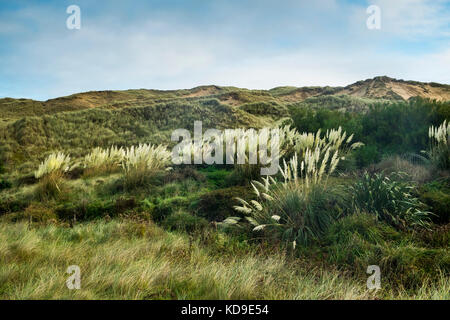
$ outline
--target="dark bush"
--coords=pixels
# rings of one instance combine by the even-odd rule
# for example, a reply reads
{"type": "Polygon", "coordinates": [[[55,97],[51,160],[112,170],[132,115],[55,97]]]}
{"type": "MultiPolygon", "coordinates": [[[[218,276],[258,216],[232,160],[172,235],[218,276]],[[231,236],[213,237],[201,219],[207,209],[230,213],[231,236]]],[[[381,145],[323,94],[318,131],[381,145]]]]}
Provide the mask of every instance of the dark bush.
{"type": "Polygon", "coordinates": [[[2,179],[1,181],[0,179],[0,190],[7,189],[11,188],[12,187],[12,183],[10,181],[2,179]]]}
{"type": "Polygon", "coordinates": [[[421,201],[428,205],[431,211],[435,214],[432,219],[435,223],[439,223],[441,224],[450,222],[450,178],[446,178],[448,179],[442,180],[434,181],[424,185],[420,189],[420,197],[421,201]]]}
{"type": "Polygon", "coordinates": [[[211,221],[221,221],[230,216],[236,216],[236,212],[233,208],[238,202],[234,199],[237,197],[248,199],[248,200],[255,199],[255,195],[253,193],[248,187],[237,186],[228,188],[211,191],[201,196],[198,202],[196,203],[195,208],[197,215],[205,218],[211,221]]]}
{"type": "Polygon", "coordinates": [[[376,163],[381,160],[381,156],[378,150],[376,145],[365,145],[360,148],[354,151],[354,157],[356,161],[356,163],[359,168],[363,168],[368,166],[368,165],[376,163]]]}
{"type": "Polygon", "coordinates": [[[152,217],[154,221],[160,222],[173,213],[182,208],[186,208],[189,204],[188,198],[179,196],[174,197],[165,199],[157,199],[152,207],[151,212],[152,217]]]}
{"type": "Polygon", "coordinates": [[[134,198],[121,198],[114,200],[101,200],[83,201],[75,203],[66,203],[56,208],[56,213],[59,218],[63,220],[87,220],[99,218],[107,216],[116,216],[136,207],[136,202],[134,198]]]}
{"type": "Polygon", "coordinates": [[[198,171],[192,166],[186,166],[182,167],[177,167],[172,170],[168,172],[164,179],[166,183],[184,181],[182,180],[192,179],[196,181],[202,182],[206,181],[206,178],[204,174],[198,171]]]}
{"type": "Polygon", "coordinates": [[[35,174],[30,174],[22,176],[17,179],[17,183],[20,185],[30,185],[38,183],[39,179],[38,179],[33,175],[35,174]]]}
{"type": "Polygon", "coordinates": [[[197,231],[201,231],[207,228],[209,224],[207,220],[201,217],[196,216],[188,213],[181,212],[177,212],[172,214],[165,218],[163,222],[163,226],[167,229],[171,231],[177,230],[178,231],[182,231],[190,233],[197,231]]]}
{"type": "Polygon", "coordinates": [[[23,210],[29,205],[29,201],[28,201],[24,199],[8,199],[0,202],[0,215],[1,215],[9,213],[16,212],[23,210]]]}

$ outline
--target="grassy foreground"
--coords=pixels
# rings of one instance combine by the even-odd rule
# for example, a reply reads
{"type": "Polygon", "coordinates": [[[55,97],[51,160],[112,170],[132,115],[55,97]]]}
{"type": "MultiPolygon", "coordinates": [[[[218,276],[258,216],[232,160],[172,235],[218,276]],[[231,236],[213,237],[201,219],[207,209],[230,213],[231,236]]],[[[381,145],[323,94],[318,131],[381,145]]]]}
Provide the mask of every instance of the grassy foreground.
{"type": "Polygon", "coordinates": [[[366,278],[350,277],[339,271],[315,266],[307,260],[264,250],[254,246],[240,244],[224,234],[214,231],[206,237],[190,237],[184,233],[173,233],[165,231],[152,223],[117,219],[110,221],[94,221],[77,225],[72,228],[53,225],[28,228],[27,223],[0,223],[0,255],[3,261],[0,265],[0,299],[216,299],[411,299],[450,299],[450,279],[444,276],[436,283],[424,281],[423,286],[414,292],[392,289],[382,281],[382,289],[375,292],[366,289],[366,278]],[[67,275],[66,270],[69,265],[78,265],[81,270],[81,290],[69,290],[66,286],[67,275]]]}

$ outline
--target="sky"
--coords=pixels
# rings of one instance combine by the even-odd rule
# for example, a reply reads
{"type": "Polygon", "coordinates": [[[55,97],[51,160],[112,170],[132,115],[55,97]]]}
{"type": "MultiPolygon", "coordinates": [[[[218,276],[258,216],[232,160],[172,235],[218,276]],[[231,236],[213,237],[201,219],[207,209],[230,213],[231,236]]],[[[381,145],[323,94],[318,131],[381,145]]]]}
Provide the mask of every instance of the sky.
{"type": "Polygon", "coordinates": [[[15,0],[0,0],[0,97],[28,98],[44,100],[79,92],[96,90],[151,89],[179,89],[211,84],[256,89],[267,89],[279,86],[344,86],[357,81],[383,75],[399,79],[450,84],[450,0],[320,0],[312,1],[294,0],[135,0],[131,1],[107,0],[55,0],[51,1],[15,0]],[[77,5],[81,11],[80,29],[67,29],[66,21],[70,15],[65,11],[69,5],[77,5]],[[366,22],[371,15],[366,10],[371,4],[380,8],[380,29],[368,29],[366,22]]]}

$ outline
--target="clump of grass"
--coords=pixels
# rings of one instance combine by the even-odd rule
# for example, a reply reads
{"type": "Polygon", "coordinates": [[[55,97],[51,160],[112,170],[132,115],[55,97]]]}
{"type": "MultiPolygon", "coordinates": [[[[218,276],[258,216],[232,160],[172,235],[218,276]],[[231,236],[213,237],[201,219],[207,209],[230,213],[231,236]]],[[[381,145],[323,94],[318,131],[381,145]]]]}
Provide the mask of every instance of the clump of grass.
{"type": "MultiPolygon", "coordinates": [[[[234,206],[235,210],[246,215],[246,219],[253,227],[253,231],[262,231],[264,238],[291,243],[295,247],[298,243],[306,244],[319,239],[330,224],[337,216],[342,208],[336,205],[339,196],[330,188],[326,188],[326,183],[322,183],[335,169],[339,161],[338,150],[331,157],[329,147],[322,158],[322,151],[319,146],[313,151],[307,149],[299,167],[299,162],[296,154],[288,163],[284,162],[284,168],[280,168],[284,181],[280,183],[271,177],[264,178],[263,183],[255,181],[251,184],[258,199],[249,202],[237,197],[242,206],[234,206]]],[[[241,220],[238,216],[225,219],[225,224],[236,224],[241,220]]]]}
{"type": "Polygon", "coordinates": [[[133,146],[125,149],[124,157],[121,165],[124,171],[125,177],[125,183],[127,187],[131,188],[145,185],[149,180],[152,177],[158,172],[166,168],[170,164],[171,158],[171,154],[165,146],[159,145],[157,146],[149,144],[141,144],[137,147],[133,146]]]}
{"type": "Polygon", "coordinates": [[[353,203],[356,208],[374,214],[380,221],[384,221],[397,228],[403,230],[419,228],[428,228],[430,224],[430,218],[429,217],[431,213],[425,210],[425,206],[414,194],[414,187],[410,186],[403,182],[395,180],[381,174],[370,174],[366,172],[351,188],[353,196],[353,203]]]}
{"type": "MultiPolygon", "coordinates": [[[[397,155],[391,156],[383,160],[374,167],[379,170],[380,170],[387,175],[400,172],[406,174],[406,179],[419,183],[423,183],[429,181],[432,177],[432,173],[428,165],[415,164],[412,162],[397,155]]],[[[415,157],[420,159],[424,159],[428,161],[425,157],[418,155],[413,154],[410,158],[415,157]]]]}
{"type": "Polygon", "coordinates": [[[119,148],[115,146],[111,146],[110,148],[103,149],[98,147],[93,150],[87,155],[83,158],[83,168],[85,168],[84,174],[88,176],[105,173],[111,173],[119,169],[121,163],[125,156],[125,151],[123,148],[119,148]]]}
{"type": "Polygon", "coordinates": [[[35,178],[39,179],[39,185],[37,186],[36,193],[39,198],[50,198],[56,196],[61,192],[61,188],[63,181],[64,173],[69,170],[70,162],[70,156],[60,152],[56,153],[52,153],[39,165],[38,169],[34,172],[35,178]]]}

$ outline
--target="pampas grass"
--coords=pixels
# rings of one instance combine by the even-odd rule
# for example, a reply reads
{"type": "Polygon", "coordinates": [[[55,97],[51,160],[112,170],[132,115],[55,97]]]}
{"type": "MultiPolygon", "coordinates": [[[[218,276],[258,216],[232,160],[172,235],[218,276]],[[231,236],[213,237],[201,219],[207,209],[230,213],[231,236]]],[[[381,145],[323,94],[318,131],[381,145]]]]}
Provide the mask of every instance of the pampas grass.
{"type": "Polygon", "coordinates": [[[51,154],[40,164],[38,168],[34,173],[35,177],[40,180],[40,182],[36,189],[36,194],[40,199],[53,197],[57,195],[61,192],[61,186],[63,181],[63,177],[64,173],[70,169],[70,156],[65,154],[61,152],[51,154]]]}
{"type": "Polygon", "coordinates": [[[103,149],[98,147],[93,150],[87,155],[84,157],[82,166],[85,170],[85,175],[89,176],[97,174],[110,173],[120,169],[121,163],[125,156],[125,151],[123,148],[119,148],[115,146],[111,146],[110,148],[103,149]]]}
{"type": "Polygon", "coordinates": [[[445,120],[441,125],[437,127],[431,126],[429,129],[430,147],[429,156],[433,164],[439,169],[450,169],[450,124],[445,120]]]}
{"type": "Polygon", "coordinates": [[[137,147],[133,146],[126,149],[121,165],[124,171],[126,185],[129,187],[142,186],[156,173],[166,168],[170,164],[171,158],[171,152],[169,152],[165,146],[159,145],[158,146],[149,144],[141,144],[137,147]]]}

